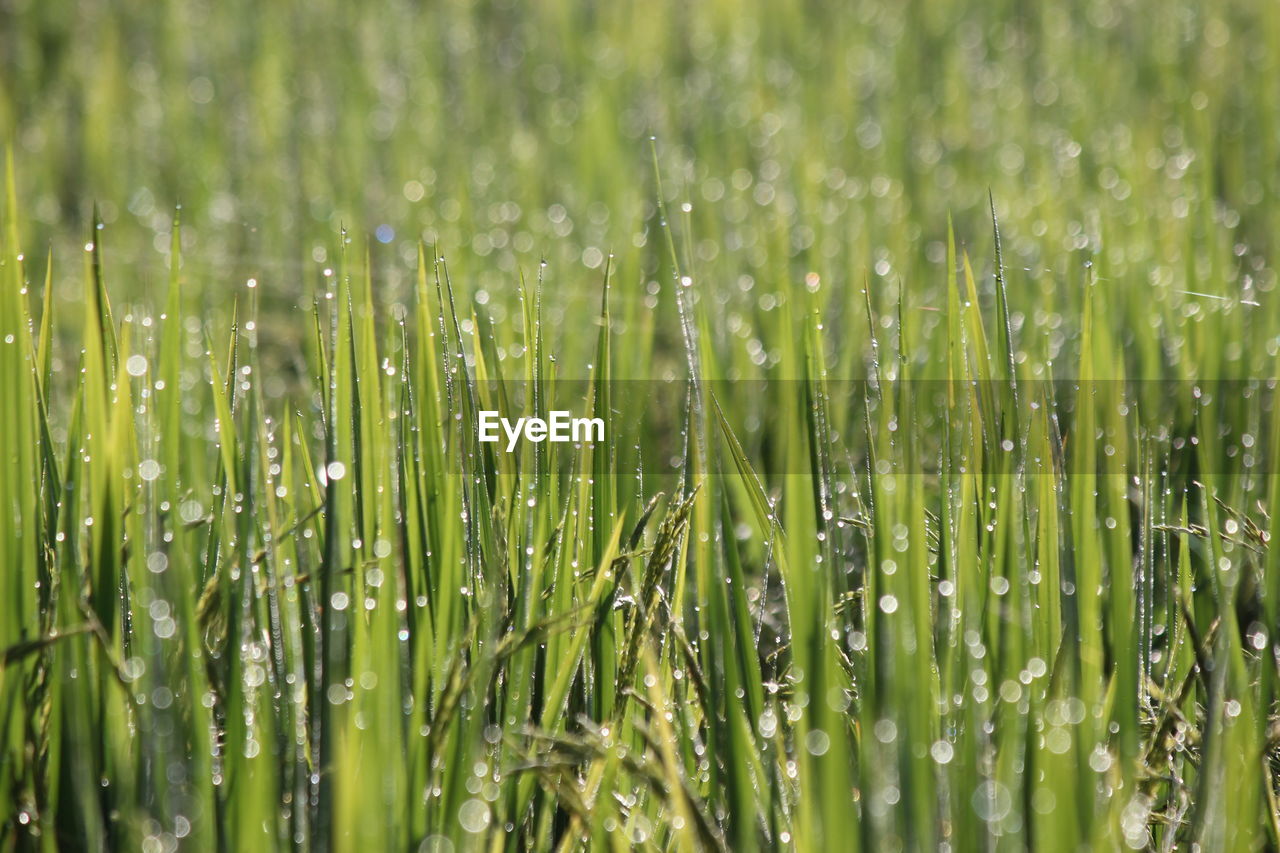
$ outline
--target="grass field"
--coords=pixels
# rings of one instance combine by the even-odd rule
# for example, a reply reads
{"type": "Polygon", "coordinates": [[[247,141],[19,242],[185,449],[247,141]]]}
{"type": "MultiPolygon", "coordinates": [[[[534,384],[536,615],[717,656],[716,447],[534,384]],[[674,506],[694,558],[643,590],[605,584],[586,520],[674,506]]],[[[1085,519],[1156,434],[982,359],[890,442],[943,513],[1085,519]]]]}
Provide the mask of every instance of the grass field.
{"type": "Polygon", "coordinates": [[[1280,552],[1270,551],[1280,509],[1279,316],[1274,265],[1280,214],[1280,7],[1255,1],[895,2],[409,3],[0,0],[0,592],[0,850],[909,850],[1280,849],[1280,552]],[[604,420],[603,442],[503,446],[478,441],[479,411],[541,416],[557,408],[604,420]]]}

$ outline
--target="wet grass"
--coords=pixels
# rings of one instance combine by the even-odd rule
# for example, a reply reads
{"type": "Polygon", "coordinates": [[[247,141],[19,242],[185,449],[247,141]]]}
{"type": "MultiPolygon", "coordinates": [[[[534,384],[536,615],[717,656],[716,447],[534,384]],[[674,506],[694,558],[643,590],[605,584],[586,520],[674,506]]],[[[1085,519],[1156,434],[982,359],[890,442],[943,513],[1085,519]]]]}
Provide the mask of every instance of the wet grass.
{"type": "Polygon", "coordinates": [[[92,51],[59,54],[61,25],[24,6],[12,13],[0,125],[11,136],[0,237],[0,849],[1021,849],[1270,849],[1279,846],[1277,672],[1280,421],[1273,404],[1280,317],[1274,302],[1274,83],[1240,88],[1245,61],[1275,70],[1280,16],[1241,2],[1154,15],[1139,38],[1129,8],[1100,2],[1081,13],[960,15],[931,4],[819,15],[715,6],[599,12],[554,2],[522,14],[448,7],[372,20],[321,2],[328,24],[253,6],[265,34],[294,25],[328,52],[210,29],[207,46],[190,45],[186,4],[163,3],[164,15],[103,18],[92,51]],[[522,445],[513,454],[477,440],[479,410],[519,416],[566,409],[605,420],[604,442],[522,445]],[[63,151],[55,120],[79,115],[81,149],[63,151]],[[582,55],[558,56],[548,31],[582,33],[582,55]],[[413,104],[453,108],[451,128],[426,120],[413,104]],[[407,49],[441,23],[444,50],[407,49]],[[308,125],[342,129],[328,152],[308,125]],[[174,134],[151,138],[152,105],[174,134]],[[173,68],[203,56],[194,80],[173,68]],[[345,68],[370,76],[330,87],[345,68]]]}

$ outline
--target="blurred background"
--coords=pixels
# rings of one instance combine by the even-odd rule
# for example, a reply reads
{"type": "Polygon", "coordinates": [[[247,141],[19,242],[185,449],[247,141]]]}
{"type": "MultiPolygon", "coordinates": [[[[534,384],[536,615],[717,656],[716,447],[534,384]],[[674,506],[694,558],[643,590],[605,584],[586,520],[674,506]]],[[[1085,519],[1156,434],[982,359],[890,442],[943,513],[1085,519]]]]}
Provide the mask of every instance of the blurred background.
{"type": "MultiPolygon", "coordinates": [[[[673,317],[650,139],[655,138],[680,255],[700,286],[694,298],[715,297],[725,332],[749,342],[756,315],[774,309],[790,287],[815,272],[829,294],[868,282],[887,311],[905,286],[908,309],[938,306],[949,212],[989,294],[992,259],[988,190],[1001,217],[1014,307],[1037,305],[1045,337],[1065,334],[1054,311],[1072,308],[1084,260],[1094,260],[1120,300],[1139,310],[1188,290],[1247,300],[1271,288],[1280,143],[1280,18],[1253,1],[1096,0],[1084,2],[644,2],[274,2],[178,0],[0,0],[0,136],[15,148],[25,244],[36,277],[52,244],[59,299],[78,299],[81,267],[76,257],[98,204],[112,292],[153,302],[164,284],[173,210],[181,204],[184,269],[208,294],[258,279],[266,313],[306,306],[349,231],[356,265],[368,250],[376,288],[391,302],[407,301],[422,239],[448,257],[457,288],[486,306],[497,324],[509,315],[520,273],[535,275],[545,256],[549,317],[563,322],[594,312],[606,255],[616,253],[617,297],[673,317]]],[[[275,328],[287,344],[290,323],[275,328]]]]}

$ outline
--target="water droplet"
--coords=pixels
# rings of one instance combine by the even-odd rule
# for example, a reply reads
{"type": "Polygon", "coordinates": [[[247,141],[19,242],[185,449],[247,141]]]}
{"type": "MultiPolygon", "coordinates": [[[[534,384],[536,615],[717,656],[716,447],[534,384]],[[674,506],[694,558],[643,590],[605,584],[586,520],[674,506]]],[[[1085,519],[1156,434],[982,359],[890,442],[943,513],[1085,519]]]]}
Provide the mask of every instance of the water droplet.
{"type": "Polygon", "coordinates": [[[488,826],[491,816],[489,806],[481,800],[472,798],[465,801],[459,809],[459,821],[465,830],[472,833],[480,833],[488,826]]]}
{"type": "Polygon", "coordinates": [[[127,359],[126,364],[126,370],[131,376],[138,377],[144,375],[148,366],[147,358],[139,354],[134,354],[127,359]]]}

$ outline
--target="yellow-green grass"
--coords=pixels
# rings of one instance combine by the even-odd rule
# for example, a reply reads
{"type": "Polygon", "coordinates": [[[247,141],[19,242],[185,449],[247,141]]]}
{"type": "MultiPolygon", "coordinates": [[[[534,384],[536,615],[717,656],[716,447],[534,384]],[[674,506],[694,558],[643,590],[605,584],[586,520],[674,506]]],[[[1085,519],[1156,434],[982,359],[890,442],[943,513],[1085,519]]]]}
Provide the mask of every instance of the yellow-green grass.
{"type": "Polygon", "coordinates": [[[1273,408],[1280,324],[1273,269],[1280,13],[1258,4],[1094,3],[1076,10],[1008,4],[872,4],[857,8],[754,3],[399,7],[377,14],[334,2],[205,7],[174,0],[83,11],[74,24],[32,2],[0,11],[0,131],[10,144],[0,228],[0,849],[998,849],[1277,848],[1276,642],[1280,573],[1270,542],[1280,495],[1280,422],[1273,408]],[[478,411],[530,415],[563,409],[605,420],[604,443],[522,445],[511,455],[476,438],[478,411]]]}

